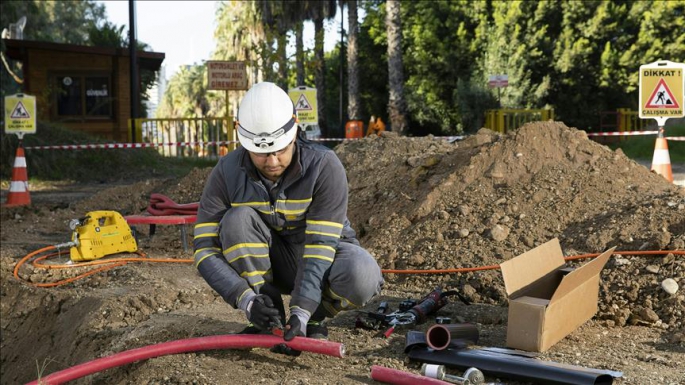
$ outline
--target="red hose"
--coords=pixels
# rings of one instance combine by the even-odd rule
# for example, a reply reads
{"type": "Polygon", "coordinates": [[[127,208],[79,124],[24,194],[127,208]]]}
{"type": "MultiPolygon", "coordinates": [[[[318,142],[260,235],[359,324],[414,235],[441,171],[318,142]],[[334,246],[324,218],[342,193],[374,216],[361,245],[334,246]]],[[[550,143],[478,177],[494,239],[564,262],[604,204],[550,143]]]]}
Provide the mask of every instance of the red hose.
{"type": "Polygon", "coordinates": [[[296,350],[326,355],[340,358],[344,357],[345,351],[344,345],[334,342],[303,337],[295,337],[292,341],[285,342],[282,337],[270,335],[218,335],[172,341],[138,348],[118,353],[110,356],[97,359],[69,368],[56,372],[32,382],[26,385],[51,385],[60,384],[111,368],[120,366],[142,360],[166,355],[200,351],[234,348],[270,348],[276,345],[285,343],[289,347],[296,350]]]}
{"type": "Polygon", "coordinates": [[[374,365],[371,369],[371,378],[377,381],[391,384],[400,385],[450,385],[450,383],[440,380],[394,369],[374,365]]]}

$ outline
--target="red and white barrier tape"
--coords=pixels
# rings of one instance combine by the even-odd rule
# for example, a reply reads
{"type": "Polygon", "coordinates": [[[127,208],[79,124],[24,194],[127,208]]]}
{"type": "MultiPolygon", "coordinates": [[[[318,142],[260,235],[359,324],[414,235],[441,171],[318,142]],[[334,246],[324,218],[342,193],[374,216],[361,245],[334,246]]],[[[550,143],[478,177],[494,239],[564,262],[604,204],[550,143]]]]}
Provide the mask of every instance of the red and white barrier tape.
{"type": "Polygon", "coordinates": [[[587,133],[587,136],[620,136],[641,135],[654,135],[658,134],[658,131],[626,131],[624,132],[605,132],[587,133]]]}
{"type": "Polygon", "coordinates": [[[96,144],[66,145],[34,146],[26,146],[25,149],[56,149],[67,150],[90,149],[109,149],[132,148],[145,148],[169,146],[174,147],[188,147],[204,145],[206,146],[215,145],[227,145],[231,143],[238,143],[238,141],[217,141],[215,142],[187,142],[165,143],[118,143],[96,144]]]}
{"type": "MultiPolygon", "coordinates": [[[[117,143],[95,144],[65,145],[31,146],[25,146],[24,149],[29,150],[70,150],[93,149],[122,149],[135,148],[172,147],[183,147],[223,145],[227,145],[233,143],[240,143],[237,141],[213,141],[211,142],[182,142],[160,143],[117,143]]],[[[631,135],[652,135],[658,133],[655,131],[634,131],[630,132],[615,132],[593,133],[587,133],[588,136],[608,136],[631,135]]],[[[317,139],[313,139],[313,141],[351,141],[360,139],[362,138],[321,138],[317,139]]],[[[453,141],[463,140],[467,136],[436,136],[435,139],[453,141]]],[[[685,141],[685,137],[666,137],[667,140],[678,141],[685,141]]]]}
{"type": "MultiPolygon", "coordinates": [[[[185,147],[202,146],[225,145],[233,143],[240,143],[237,141],[213,141],[211,142],[181,142],[159,143],[117,143],[95,144],[63,145],[31,146],[25,146],[24,149],[29,150],[70,150],[93,149],[122,149],[135,148],[172,147],[185,147]]],[[[351,141],[360,139],[362,138],[320,138],[311,140],[315,141],[351,141]]],[[[445,137],[435,137],[436,139],[451,140],[451,141],[464,139],[464,136],[447,136],[445,137]]]]}

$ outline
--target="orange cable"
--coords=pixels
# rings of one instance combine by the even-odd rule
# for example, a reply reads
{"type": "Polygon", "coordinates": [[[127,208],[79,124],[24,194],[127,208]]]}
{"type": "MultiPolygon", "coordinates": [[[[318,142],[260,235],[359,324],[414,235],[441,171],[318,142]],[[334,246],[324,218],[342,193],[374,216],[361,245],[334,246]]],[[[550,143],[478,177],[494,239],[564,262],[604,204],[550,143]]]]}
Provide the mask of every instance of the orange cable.
{"type": "MultiPolygon", "coordinates": [[[[408,269],[406,270],[382,269],[381,272],[386,274],[390,273],[395,274],[438,274],[463,273],[487,270],[494,270],[499,269],[500,265],[491,265],[487,266],[467,268],[444,269],[422,270],[414,270],[408,269]]],[[[611,254],[628,255],[662,255],[671,253],[678,255],[685,255],[685,251],[681,250],[667,250],[663,251],[616,251],[611,254]]],[[[567,261],[596,257],[600,255],[600,253],[592,253],[590,254],[585,254],[573,256],[563,258],[567,261]]]]}
{"type": "MultiPolygon", "coordinates": [[[[56,245],[41,248],[24,256],[16,265],[14,269],[14,277],[31,285],[39,287],[53,287],[63,285],[94,274],[99,272],[108,270],[116,267],[123,266],[130,262],[179,263],[192,263],[194,259],[150,258],[145,258],[146,254],[138,251],[136,253],[144,257],[128,258],[117,258],[87,262],[76,264],[48,264],[38,263],[50,257],[61,254],[60,252],[52,253],[39,257],[32,261],[32,265],[38,268],[53,269],[74,268],[87,266],[106,265],[74,277],[51,283],[37,283],[29,282],[21,278],[18,273],[21,266],[33,257],[44,252],[56,249],[56,245]]],[[[427,269],[423,270],[411,269],[397,270],[399,269],[380,269],[383,274],[439,274],[462,273],[499,269],[500,265],[489,265],[485,266],[466,268],[440,269],[427,269]]],[[[626,255],[663,255],[671,253],[678,255],[685,255],[685,251],[681,250],[666,250],[662,251],[616,251],[611,254],[626,255]]],[[[565,257],[565,261],[569,261],[597,257],[600,253],[585,254],[565,257]]]]}

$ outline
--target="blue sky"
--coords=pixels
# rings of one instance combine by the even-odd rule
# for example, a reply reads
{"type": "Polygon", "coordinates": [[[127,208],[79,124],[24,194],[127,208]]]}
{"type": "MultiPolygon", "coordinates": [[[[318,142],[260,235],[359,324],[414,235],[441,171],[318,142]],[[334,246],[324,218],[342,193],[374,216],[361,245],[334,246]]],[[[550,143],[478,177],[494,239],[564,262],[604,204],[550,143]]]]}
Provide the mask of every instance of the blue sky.
{"type": "MultiPolygon", "coordinates": [[[[165,53],[166,78],[170,78],[178,69],[181,65],[192,64],[198,64],[205,60],[209,60],[215,47],[214,36],[217,1],[146,1],[136,0],[135,4],[136,8],[136,33],[139,40],[151,46],[153,51],[165,53]]],[[[127,31],[129,18],[127,0],[108,0],[96,2],[106,5],[106,14],[109,21],[117,25],[125,25],[127,31]]],[[[338,11],[337,20],[325,23],[326,34],[325,51],[331,51],[339,37],[340,15],[338,11]]],[[[304,43],[306,47],[313,47],[313,23],[305,23],[304,43]]],[[[347,15],[345,11],[345,28],[347,28],[347,15]]]]}

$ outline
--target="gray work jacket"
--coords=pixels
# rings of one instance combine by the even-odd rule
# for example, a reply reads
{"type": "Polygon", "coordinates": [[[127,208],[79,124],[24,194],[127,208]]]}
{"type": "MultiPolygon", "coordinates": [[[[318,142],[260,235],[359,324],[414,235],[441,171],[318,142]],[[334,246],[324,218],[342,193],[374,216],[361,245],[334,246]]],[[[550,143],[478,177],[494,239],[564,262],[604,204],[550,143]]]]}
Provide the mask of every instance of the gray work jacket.
{"type": "Polygon", "coordinates": [[[292,161],[280,179],[276,200],[272,198],[260,179],[247,151],[242,147],[222,157],[207,179],[199,205],[194,242],[195,263],[202,276],[229,304],[236,308],[243,294],[250,289],[246,281],[231,271],[222,253],[230,245],[221,245],[219,239],[219,222],[230,207],[247,206],[257,211],[264,222],[287,242],[304,239],[304,249],[301,278],[295,282],[290,307],[299,307],[313,314],[321,300],[324,274],[333,262],[340,237],[355,241],[355,233],[347,219],[348,185],[344,167],[334,152],[325,146],[298,139],[292,161]]]}

